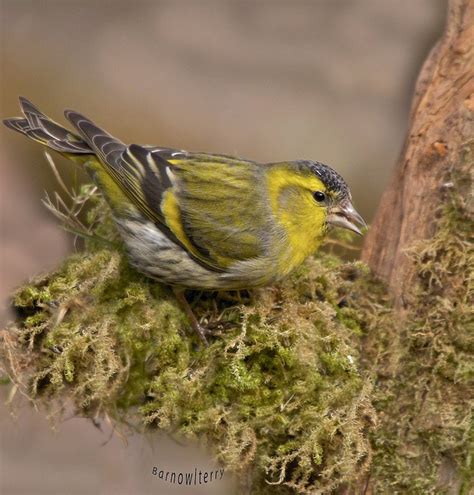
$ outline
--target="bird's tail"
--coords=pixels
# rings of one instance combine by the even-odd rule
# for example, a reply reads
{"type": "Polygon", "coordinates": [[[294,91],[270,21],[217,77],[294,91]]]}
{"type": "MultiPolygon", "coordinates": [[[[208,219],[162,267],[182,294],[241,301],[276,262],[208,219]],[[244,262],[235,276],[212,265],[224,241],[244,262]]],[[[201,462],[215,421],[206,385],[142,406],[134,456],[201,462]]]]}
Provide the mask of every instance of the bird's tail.
{"type": "Polygon", "coordinates": [[[94,154],[94,152],[84,139],[68,130],[52,120],[36,108],[30,101],[23,97],[20,97],[20,107],[25,117],[15,117],[2,120],[6,126],[50,148],[66,155],[81,155],[94,154]]]}

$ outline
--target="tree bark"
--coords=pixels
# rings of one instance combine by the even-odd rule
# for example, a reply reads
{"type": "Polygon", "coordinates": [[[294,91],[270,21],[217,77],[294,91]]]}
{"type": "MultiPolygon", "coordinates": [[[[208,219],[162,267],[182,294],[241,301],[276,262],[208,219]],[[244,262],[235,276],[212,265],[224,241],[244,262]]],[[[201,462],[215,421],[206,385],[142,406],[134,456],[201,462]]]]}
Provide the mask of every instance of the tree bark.
{"type": "Polygon", "coordinates": [[[395,307],[402,310],[406,302],[402,296],[408,293],[416,281],[413,263],[406,254],[406,250],[414,245],[416,241],[430,238],[436,232],[437,216],[451,185],[449,178],[453,172],[465,170],[471,165],[466,158],[466,148],[471,147],[474,134],[474,0],[451,0],[449,4],[447,22],[444,34],[429,55],[420,73],[411,110],[409,130],[403,150],[389,185],[383,195],[370,231],[366,238],[361,258],[370,266],[375,275],[386,282],[395,299],[395,307]]]}
{"type": "MultiPolygon", "coordinates": [[[[432,435],[434,430],[428,424],[430,417],[424,397],[428,397],[431,405],[443,405],[439,392],[440,386],[451,393],[449,400],[462,402],[463,398],[456,395],[457,383],[439,377],[437,373],[430,374],[443,350],[432,350],[432,341],[427,333],[426,340],[417,340],[423,331],[411,335],[410,320],[423,311],[423,303],[420,299],[421,287],[429,300],[431,287],[421,282],[415,258],[406,253],[420,241],[428,240],[439,232],[440,219],[448,209],[443,209],[453,194],[463,198],[468,203],[472,193],[472,180],[458,180],[472,175],[474,145],[474,0],[449,0],[445,32],[428,56],[417,80],[410,116],[409,129],[404,146],[390,182],[383,195],[363,248],[362,257],[376,276],[385,282],[394,299],[394,311],[399,317],[388,352],[400,356],[390,382],[380,375],[379,387],[386,387],[398,399],[392,403],[393,413],[381,416],[381,424],[393,432],[394,417],[402,412],[397,406],[397,401],[405,401],[405,407],[411,408],[407,416],[412,423],[407,424],[398,454],[405,448],[438,456],[437,485],[450,493],[460,493],[462,482],[459,466],[441,452],[435,453],[432,447],[425,447],[417,430],[432,435]],[[417,378],[421,381],[412,387],[413,399],[406,395],[400,398],[401,389],[395,386],[401,380],[410,381],[417,378]],[[415,363],[412,371],[406,371],[410,364],[415,363]],[[415,390],[424,390],[416,396],[415,390]],[[416,370],[419,363],[419,375],[416,370]]],[[[449,333],[449,322],[445,321],[445,328],[440,323],[432,333],[433,338],[459,352],[455,344],[456,336],[449,333]]],[[[354,493],[376,494],[377,481],[372,480],[370,475],[361,480],[354,493]]],[[[449,294],[449,287],[442,285],[439,295],[449,294]]],[[[451,281],[447,278],[442,282],[449,285],[451,281]]],[[[456,274],[450,271],[453,281],[456,274]]],[[[453,299],[453,307],[459,302],[453,299]]]]}

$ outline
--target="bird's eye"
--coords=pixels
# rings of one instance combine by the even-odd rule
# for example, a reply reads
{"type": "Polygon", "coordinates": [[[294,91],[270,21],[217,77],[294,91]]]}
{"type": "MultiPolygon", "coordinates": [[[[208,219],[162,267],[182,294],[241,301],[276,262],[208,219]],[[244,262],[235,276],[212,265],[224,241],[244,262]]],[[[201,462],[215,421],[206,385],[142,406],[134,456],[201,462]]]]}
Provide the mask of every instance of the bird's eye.
{"type": "Polygon", "coordinates": [[[313,196],[316,201],[320,203],[324,202],[326,199],[326,195],[325,193],[320,191],[317,191],[313,193],[313,196]]]}

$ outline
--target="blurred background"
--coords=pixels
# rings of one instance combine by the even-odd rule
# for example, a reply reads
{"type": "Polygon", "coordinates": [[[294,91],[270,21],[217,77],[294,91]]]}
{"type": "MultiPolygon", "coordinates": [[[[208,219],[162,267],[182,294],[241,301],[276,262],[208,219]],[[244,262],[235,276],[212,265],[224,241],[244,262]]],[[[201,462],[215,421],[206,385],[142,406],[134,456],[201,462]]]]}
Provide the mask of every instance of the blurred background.
{"type": "MultiPolygon", "coordinates": [[[[278,161],[288,159],[315,159],[332,165],[348,180],[358,210],[370,221],[403,143],[412,91],[420,65],[442,31],[446,7],[446,0],[258,0],[149,0],[0,0],[0,100],[2,117],[18,115],[18,94],[28,97],[47,114],[62,123],[64,107],[79,110],[124,141],[238,155],[260,161],[278,161]]],[[[6,390],[0,390],[0,494],[129,494],[231,493],[233,483],[229,474],[217,483],[186,489],[164,484],[149,474],[154,465],[173,471],[215,468],[203,451],[158,437],[132,437],[127,448],[117,436],[108,441],[110,429],[101,432],[84,420],[70,419],[53,430],[44,417],[25,406],[13,419],[4,405],[6,390]]],[[[1,326],[8,321],[8,294],[26,278],[54,267],[74,246],[40,202],[45,190],[57,188],[40,146],[2,127],[0,131],[0,219],[1,223],[0,268],[1,326]]],[[[75,180],[78,172],[58,158],[62,175],[75,180]]]]}

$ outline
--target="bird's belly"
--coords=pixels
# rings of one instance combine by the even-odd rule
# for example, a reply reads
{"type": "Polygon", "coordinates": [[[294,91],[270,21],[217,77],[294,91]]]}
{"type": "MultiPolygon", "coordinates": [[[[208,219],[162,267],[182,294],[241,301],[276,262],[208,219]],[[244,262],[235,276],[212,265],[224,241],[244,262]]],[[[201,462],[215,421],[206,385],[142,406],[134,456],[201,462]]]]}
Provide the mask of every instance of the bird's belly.
{"type": "Polygon", "coordinates": [[[210,290],[230,290],[248,288],[265,285],[271,282],[271,277],[261,275],[267,271],[262,269],[258,263],[250,264],[246,267],[241,266],[235,270],[230,267],[224,272],[209,270],[194,260],[183,248],[172,241],[155,225],[141,217],[135,218],[115,218],[120,234],[126,245],[130,262],[136,269],[147,276],[169,285],[178,286],[191,289],[210,290]]]}
{"type": "Polygon", "coordinates": [[[141,218],[114,218],[126,246],[130,263],[139,271],[147,276],[167,284],[189,288],[219,288],[220,273],[208,270],[192,259],[185,250],[173,242],[158,228],[153,223],[141,218]]]}

